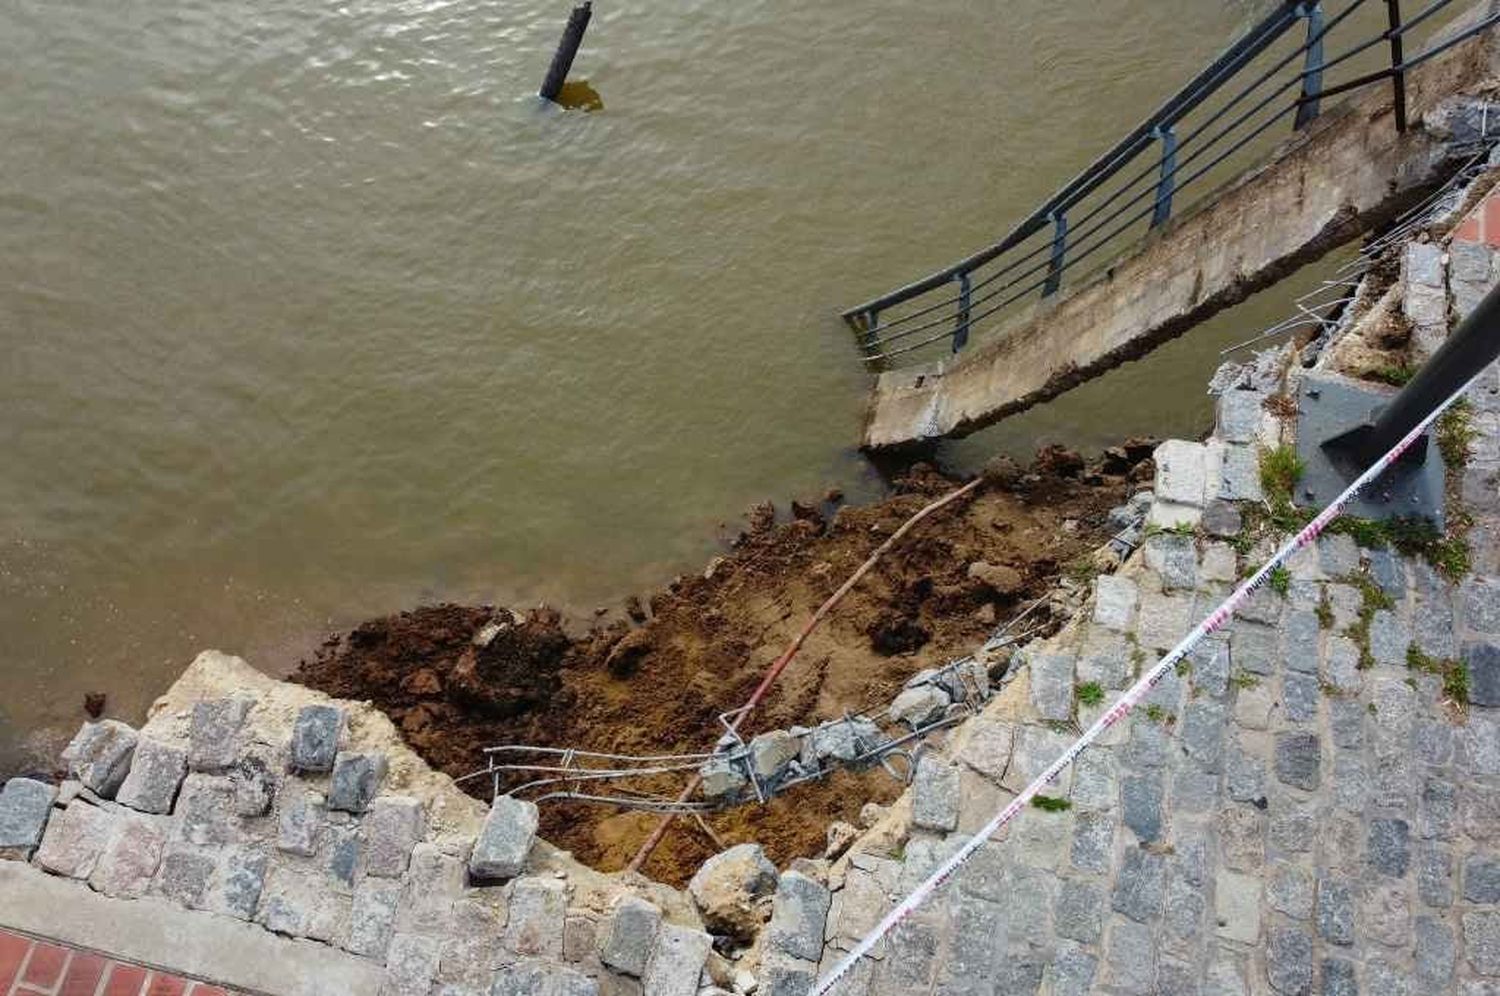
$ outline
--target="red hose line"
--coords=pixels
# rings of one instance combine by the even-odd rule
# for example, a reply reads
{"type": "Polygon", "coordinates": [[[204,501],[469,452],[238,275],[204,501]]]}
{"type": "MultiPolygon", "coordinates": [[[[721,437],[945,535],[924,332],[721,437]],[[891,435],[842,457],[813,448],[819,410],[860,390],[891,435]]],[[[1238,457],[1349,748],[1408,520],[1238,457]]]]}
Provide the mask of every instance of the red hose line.
{"type": "MultiPolygon", "coordinates": [[[[729,726],[730,732],[736,732],[794,658],[810,634],[831,611],[897,542],[926,517],[978,488],[984,478],[979,477],[927,505],[912,516],[869,556],[861,565],[812,615],[802,629],[773,663],[744,706],[738,710],[729,726]]],[[[666,812],[626,868],[628,872],[638,872],[663,838],[675,814],[666,812]]],[[[688,801],[702,782],[701,774],[695,774],[678,798],[679,804],[688,801]]]]}

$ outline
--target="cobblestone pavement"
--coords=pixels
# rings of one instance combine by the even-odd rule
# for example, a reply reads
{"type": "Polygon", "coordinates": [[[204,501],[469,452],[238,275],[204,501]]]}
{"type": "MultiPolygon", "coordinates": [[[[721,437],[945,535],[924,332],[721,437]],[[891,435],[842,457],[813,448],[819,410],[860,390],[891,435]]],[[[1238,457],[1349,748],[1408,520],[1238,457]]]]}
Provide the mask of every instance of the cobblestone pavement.
{"type": "MultiPolygon", "coordinates": [[[[1051,792],[1054,809],[1029,809],[945,884],[935,900],[897,928],[837,991],[850,996],[985,996],[1083,993],[1236,996],[1251,994],[1500,995],[1500,572],[1494,539],[1500,514],[1500,378],[1493,369],[1469,398],[1476,437],[1457,489],[1473,519],[1474,570],[1453,583],[1424,561],[1331,535],[1295,555],[1287,571],[1153,690],[1145,704],[1084,753],[1051,792]],[[1444,676],[1466,674],[1468,704],[1454,702],[1444,676]]],[[[867,848],[836,870],[819,967],[779,950],[768,958],[771,994],[799,992],[804,979],[823,974],[905,894],[1052,760],[1153,662],[1272,552],[1267,542],[1240,553],[1243,502],[1262,499],[1257,455],[1282,440],[1283,428],[1263,404],[1281,386],[1264,365],[1240,373],[1220,399],[1215,434],[1204,444],[1174,441],[1161,446],[1151,521],[1159,529],[1120,574],[1097,578],[1091,614],[1052,640],[1027,647],[1025,677],[947,748],[920,761],[911,795],[913,828],[902,849],[867,848]]],[[[1466,225],[1451,255],[1439,246],[1413,245],[1403,268],[1403,292],[1437,297],[1423,304],[1444,327],[1414,330],[1441,341],[1450,304],[1460,316],[1493,284],[1500,264],[1476,225],[1466,225]]],[[[1476,210],[1500,218],[1500,200],[1476,210]]]]}

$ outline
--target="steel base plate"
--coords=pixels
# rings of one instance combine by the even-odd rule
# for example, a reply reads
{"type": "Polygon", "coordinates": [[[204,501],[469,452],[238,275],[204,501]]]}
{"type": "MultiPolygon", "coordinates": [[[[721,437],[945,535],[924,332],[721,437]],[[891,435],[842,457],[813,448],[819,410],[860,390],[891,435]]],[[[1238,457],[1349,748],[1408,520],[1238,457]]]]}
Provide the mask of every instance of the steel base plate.
{"type": "MultiPolygon", "coordinates": [[[[1396,392],[1324,374],[1306,376],[1301,383],[1298,400],[1297,453],[1306,468],[1293,499],[1298,506],[1321,509],[1338,497],[1355,477],[1336,466],[1323,444],[1367,422],[1396,392]]],[[[1419,516],[1431,520],[1439,530],[1444,529],[1444,465],[1431,432],[1403,458],[1370,484],[1347,510],[1346,514],[1374,520],[1419,516]]]]}

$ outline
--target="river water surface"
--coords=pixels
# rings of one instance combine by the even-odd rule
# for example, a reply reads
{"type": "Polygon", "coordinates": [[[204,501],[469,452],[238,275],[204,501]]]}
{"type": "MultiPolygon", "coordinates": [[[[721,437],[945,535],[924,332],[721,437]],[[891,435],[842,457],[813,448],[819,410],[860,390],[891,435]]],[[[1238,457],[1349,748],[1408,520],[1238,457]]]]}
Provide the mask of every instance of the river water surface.
{"type": "MultiPolygon", "coordinates": [[[[840,486],[857,499],[877,488],[854,451],[867,384],[837,310],[985,245],[1142,116],[1251,22],[1260,6],[1222,0],[867,0],[601,0],[577,68],[605,101],[592,115],[541,107],[533,95],[570,5],[564,0],[11,0],[0,6],[0,684],[0,771],[54,745],[78,721],[83,691],[108,691],[113,712],[134,719],[197,650],[212,645],[282,671],[328,630],[427,599],[550,600],[583,611],[700,564],[747,504],[840,486]]],[[[1208,409],[1200,391],[1228,330],[1187,339],[1152,358],[1153,381],[1184,388],[1139,392],[1127,372],[964,444],[969,454],[1058,440],[1093,447],[1132,431],[1197,431],[1208,409]]]]}

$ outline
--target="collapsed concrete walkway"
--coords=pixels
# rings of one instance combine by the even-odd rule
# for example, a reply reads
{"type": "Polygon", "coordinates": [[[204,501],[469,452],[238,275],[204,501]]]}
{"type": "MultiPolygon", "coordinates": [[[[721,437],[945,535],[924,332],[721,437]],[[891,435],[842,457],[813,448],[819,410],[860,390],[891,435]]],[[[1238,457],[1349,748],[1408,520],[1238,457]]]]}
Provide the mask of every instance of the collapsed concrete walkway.
{"type": "MultiPolygon", "coordinates": [[[[862,442],[867,449],[901,447],[970,433],[1058,395],[1081,382],[1146,353],[1336,247],[1387,222],[1409,206],[1414,195],[1442,180],[1451,145],[1470,128],[1447,102],[1454,95],[1475,92],[1496,73],[1498,29],[1491,29],[1416,68],[1407,76],[1414,128],[1397,133],[1389,88],[1379,87],[1332,108],[1261,166],[1148,237],[1136,249],[1078,288],[1038,303],[1034,309],[955,357],[880,374],[870,400],[862,442]]],[[[1487,4],[1477,4],[1467,20],[1487,13],[1487,4]]]]}

